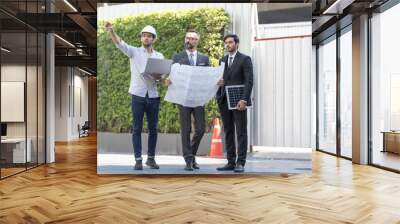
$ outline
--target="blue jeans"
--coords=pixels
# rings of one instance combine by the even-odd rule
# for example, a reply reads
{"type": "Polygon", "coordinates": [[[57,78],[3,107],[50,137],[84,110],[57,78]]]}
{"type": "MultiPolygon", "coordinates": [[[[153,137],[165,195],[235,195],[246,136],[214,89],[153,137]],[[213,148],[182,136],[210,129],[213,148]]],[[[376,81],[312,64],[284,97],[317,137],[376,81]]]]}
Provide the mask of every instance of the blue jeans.
{"type": "Polygon", "coordinates": [[[146,112],[148,131],[149,129],[148,146],[148,158],[154,158],[156,146],[158,129],[158,116],[159,112],[160,98],[153,98],[143,97],[132,95],[132,102],[133,124],[132,141],[136,160],[142,160],[142,151],[141,136],[143,124],[143,117],[146,112]]]}

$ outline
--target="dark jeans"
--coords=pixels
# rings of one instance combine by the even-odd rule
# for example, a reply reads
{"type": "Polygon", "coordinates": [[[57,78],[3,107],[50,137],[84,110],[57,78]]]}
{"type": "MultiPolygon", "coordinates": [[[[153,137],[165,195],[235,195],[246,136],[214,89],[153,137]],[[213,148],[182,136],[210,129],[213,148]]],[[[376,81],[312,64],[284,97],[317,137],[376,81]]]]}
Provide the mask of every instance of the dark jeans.
{"type": "Polygon", "coordinates": [[[143,124],[143,117],[146,112],[148,131],[149,129],[148,146],[148,158],[154,158],[155,154],[156,144],[157,140],[158,126],[158,117],[160,101],[160,98],[153,98],[143,97],[132,95],[132,104],[133,124],[132,143],[133,143],[135,158],[137,160],[142,160],[142,151],[141,136],[143,124]]]}
{"type": "Polygon", "coordinates": [[[229,110],[226,99],[225,99],[218,103],[218,104],[221,115],[224,130],[225,134],[225,145],[227,153],[227,157],[228,163],[233,164],[240,164],[244,166],[246,161],[248,140],[247,137],[247,110],[243,111],[235,110],[229,110]],[[237,152],[236,154],[235,133],[235,128],[236,130],[237,139],[238,145],[237,152]]]}
{"type": "Polygon", "coordinates": [[[178,108],[179,108],[180,118],[181,132],[182,146],[183,156],[186,162],[193,162],[197,153],[200,143],[205,131],[205,113],[203,105],[195,108],[186,107],[179,105],[178,108]],[[192,140],[190,140],[191,129],[192,123],[192,113],[194,118],[194,129],[195,127],[194,134],[192,140]]]}

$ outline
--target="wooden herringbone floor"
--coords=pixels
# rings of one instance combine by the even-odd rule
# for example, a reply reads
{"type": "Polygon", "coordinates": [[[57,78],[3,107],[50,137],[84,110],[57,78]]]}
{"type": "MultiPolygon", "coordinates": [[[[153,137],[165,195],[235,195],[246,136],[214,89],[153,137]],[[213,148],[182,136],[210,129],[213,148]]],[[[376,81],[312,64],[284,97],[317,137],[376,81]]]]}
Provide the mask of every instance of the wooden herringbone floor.
{"type": "Polygon", "coordinates": [[[375,224],[400,223],[400,175],[368,166],[353,165],[348,161],[317,152],[313,154],[313,175],[251,176],[97,176],[96,171],[96,139],[91,137],[66,144],[57,144],[55,164],[43,166],[4,180],[0,181],[0,223],[165,223],[296,223],[370,223],[375,224]]]}

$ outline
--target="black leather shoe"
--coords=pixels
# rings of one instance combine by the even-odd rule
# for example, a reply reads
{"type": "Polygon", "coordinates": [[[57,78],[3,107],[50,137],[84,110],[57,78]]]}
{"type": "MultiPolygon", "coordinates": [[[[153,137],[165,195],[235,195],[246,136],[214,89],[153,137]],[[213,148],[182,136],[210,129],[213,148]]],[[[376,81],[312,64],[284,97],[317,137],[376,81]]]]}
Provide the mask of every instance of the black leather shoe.
{"type": "Polygon", "coordinates": [[[146,162],[146,164],[149,168],[154,169],[159,169],[159,167],[155,161],[155,159],[153,158],[148,158],[146,162]]]}
{"type": "Polygon", "coordinates": [[[194,170],[195,169],[200,169],[199,164],[196,162],[194,162],[192,166],[194,170]]]}
{"type": "Polygon", "coordinates": [[[237,164],[235,168],[234,167],[234,172],[239,173],[245,172],[244,171],[244,166],[240,164],[237,164]]]}
{"type": "Polygon", "coordinates": [[[235,169],[235,165],[233,164],[228,163],[227,165],[226,163],[226,165],[222,167],[218,167],[217,170],[220,171],[233,171],[235,169]]]}
{"type": "Polygon", "coordinates": [[[136,162],[134,168],[136,170],[143,170],[142,160],[136,160],[136,162]]]}
{"type": "Polygon", "coordinates": [[[193,164],[192,165],[193,169],[200,169],[199,165],[196,161],[194,157],[193,159],[193,164]]]}
{"type": "Polygon", "coordinates": [[[193,164],[191,162],[187,162],[185,167],[184,170],[187,171],[193,171],[193,164]]]}

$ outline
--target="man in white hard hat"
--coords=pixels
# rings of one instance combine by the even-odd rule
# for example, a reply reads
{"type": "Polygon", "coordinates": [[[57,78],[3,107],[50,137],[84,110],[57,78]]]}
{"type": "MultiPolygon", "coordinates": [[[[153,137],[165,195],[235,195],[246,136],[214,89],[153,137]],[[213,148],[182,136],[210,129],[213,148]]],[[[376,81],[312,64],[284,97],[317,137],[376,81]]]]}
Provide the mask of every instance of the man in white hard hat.
{"type": "Polygon", "coordinates": [[[155,161],[155,154],[157,138],[158,116],[159,112],[160,98],[157,89],[156,80],[150,76],[143,75],[148,58],[155,58],[164,59],[164,57],[161,53],[154,50],[152,46],[156,39],[157,35],[155,28],[151,26],[145,26],[141,32],[140,37],[142,45],[141,47],[136,47],[126,44],[115,32],[111,23],[107,22],[105,25],[105,29],[110,33],[112,41],[124,54],[130,58],[131,79],[130,83],[129,92],[132,96],[132,104],[133,126],[132,140],[136,162],[134,168],[136,170],[143,170],[142,159],[142,152],[141,135],[142,131],[144,114],[146,114],[149,132],[148,143],[148,155],[146,163],[147,166],[153,169],[159,169],[159,167],[155,161]]]}

